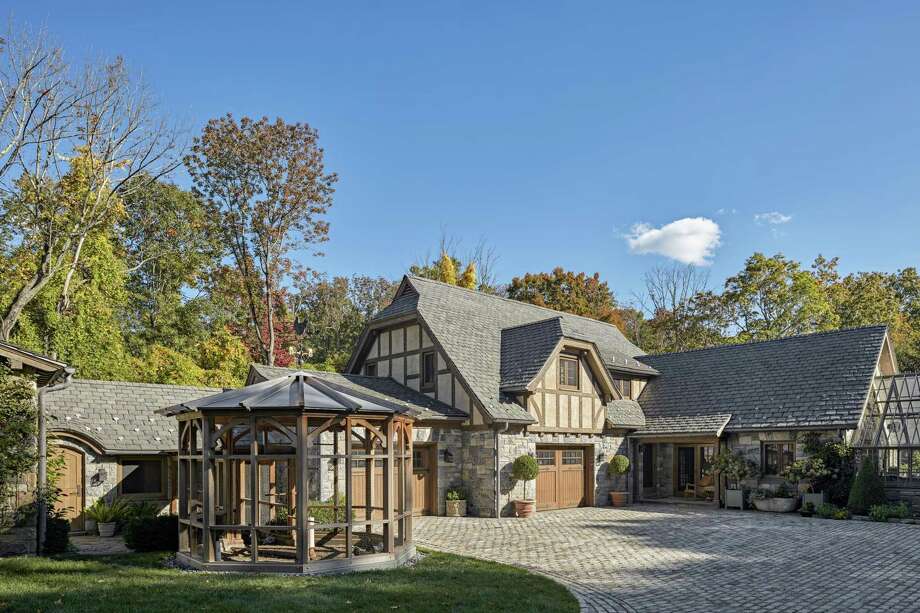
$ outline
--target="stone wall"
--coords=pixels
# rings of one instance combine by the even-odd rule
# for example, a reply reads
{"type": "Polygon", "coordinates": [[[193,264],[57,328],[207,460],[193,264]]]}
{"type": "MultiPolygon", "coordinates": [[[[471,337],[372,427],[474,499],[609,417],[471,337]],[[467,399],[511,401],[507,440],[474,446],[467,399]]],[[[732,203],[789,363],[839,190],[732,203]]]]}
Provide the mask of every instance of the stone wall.
{"type": "Polygon", "coordinates": [[[32,527],[24,527],[20,528],[14,528],[7,533],[0,535],[0,557],[22,555],[31,555],[36,553],[36,544],[37,542],[36,529],[32,527]]]}
{"type": "MultiPolygon", "coordinates": [[[[751,461],[761,470],[762,443],[774,441],[795,441],[795,460],[809,457],[804,448],[804,432],[790,431],[764,431],[760,432],[729,433],[725,439],[728,449],[739,452],[747,459],[751,461]]],[[[782,477],[776,476],[767,476],[745,480],[744,485],[750,488],[776,486],[783,481],[782,477]]],[[[841,437],[837,430],[820,431],[822,441],[840,441],[841,437]]]]}
{"type": "MultiPolygon", "coordinates": [[[[500,493],[501,515],[513,515],[513,500],[525,498],[524,483],[513,480],[511,473],[513,461],[521,455],[527,454],[531,455],[535,454],[537,445],[564,445],[587,447],[585,461],[593,460],[593,476],[589,481],[592,491],[588,496],[587,504],[599,506],[609,504],[609,492],[615,488],[621,491],[627,491],[632,480],[632,466],[629,474],[615,480],[607,476],[607,460],[614,454],[629,455],[628,442],[622,435],[609,433],[605,435],[549,433],[531,433],[522,431],[499,434],[500,493]]],[[[527,487],[528,497],[535,497],[535,482],[528,482],[527,487]]]]}

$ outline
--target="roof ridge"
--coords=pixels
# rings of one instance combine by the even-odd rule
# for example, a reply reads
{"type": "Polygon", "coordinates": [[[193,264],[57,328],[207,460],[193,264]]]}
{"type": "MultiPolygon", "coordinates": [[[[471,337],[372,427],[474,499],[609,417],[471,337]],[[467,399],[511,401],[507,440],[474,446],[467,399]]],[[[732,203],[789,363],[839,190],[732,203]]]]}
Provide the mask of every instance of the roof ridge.
{"type": "Polygon", "coordinates": [[[91,379],[74,377],[72,383],[81,383],[97,384],[102,383],[109,384],[128,385],[177,389],[175,388],[201,390],[220,390],[224,389],[220,387],[204,386],[182,385],[175,384],[143,382],[119,380],[91,379]]]}
{"type": "Polygon", "coordinates": [[[560,314],[556,316],[552,317],[527,323],[519,324],[502,328],[501,329],[502,332],[516,329],[525,327],[538,325],[545,324],[552,321],[561,320],[562,318],[560,314]]]}
{"type": "Polygon", "coordinates": [[[815,332],[796,334],[778,338],[762,340],[757,340],[734,343],[729,343],[679,351],[645,354],[639,357],[645,358],[703,352],[715,350],[756,345],[764,345],[811,337],[826,336],[863,330],[882,329],[887,330],[888,324],[872,324],[874,325],[856,326],[815,332]]]}
{"type": "Polygon", "coordinates": [[[490,298],[504,301],[519,305],[523,305],[557,314],[557,316],[564,316],[573,317],[600,324],[616,329],[626,340],[632,344],[625,336],[625,335],[616,325],[589,317],[563,311],[556,310],[549,307],[537,305],[530,303],[480,291],[450,284],[440,281],[414,275],[405,275],[410,279],[422,281],[440,285],[449,288],[463,291],[490,298]]]}

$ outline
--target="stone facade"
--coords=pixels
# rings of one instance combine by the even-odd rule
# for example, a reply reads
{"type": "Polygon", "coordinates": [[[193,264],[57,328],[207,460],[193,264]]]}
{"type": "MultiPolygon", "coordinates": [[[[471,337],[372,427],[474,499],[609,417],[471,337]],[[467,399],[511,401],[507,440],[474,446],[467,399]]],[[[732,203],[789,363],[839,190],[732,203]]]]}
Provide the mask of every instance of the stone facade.
{"type": "MultiPolygon", "coordinates": [[[[513,500],[525,499],[525,484],[514,480],[511,475],[512,465],[515,459],[523,454],[534,455],[538,445],[580,446],[586,449],[586,462],[590,461],[593,468],[593,474],[589,481],[588,505],[601,506],[609,504],[609,492],[614,490],[627,491],[632,472],[615,480],[607,475],[607,461],[613,455],[618,454],[629,455],[627,438],[617,433],[608,433],[604,435],[557,433],[534,433],[523,431],[503,433],[499,435],[500,497],[501,516],[513,515],[513,500]]],[[[530,482],[526,484],[528,498],[535,498],[535,482],[530,482]]]]}
{"type": "Polygon", "coordinates": [[[37,542],[36,529],[31,527],[22,527],[20,528],[14,528],[7,533],[0,535],[0,557],[8,556],[27,555],[31,555],[36,553],[36,546],[37,542]]]}
{"type": "MultiPolygon", "coordinates": [[[[763,431],[759,432],[729,433],[725,438],[725,445],[729,450],[739,452],[747,459],[755,464],[759,471],[763,471],[762,462],[762,443],[767,442],[778,442],[793,441],[795,445],[795,460],[807,458],[808,454],[805,450],[803,432],[789,431],[763,431]]],[[[775,487],[784,481],[781,476],[761,476],[746,480],[743,485],[750,488],[763,487],[775,487]]],[[[819,431],[822,441],[838,441],[842,440],[840,431],[832,430],[828,431],[819,431]]]]}

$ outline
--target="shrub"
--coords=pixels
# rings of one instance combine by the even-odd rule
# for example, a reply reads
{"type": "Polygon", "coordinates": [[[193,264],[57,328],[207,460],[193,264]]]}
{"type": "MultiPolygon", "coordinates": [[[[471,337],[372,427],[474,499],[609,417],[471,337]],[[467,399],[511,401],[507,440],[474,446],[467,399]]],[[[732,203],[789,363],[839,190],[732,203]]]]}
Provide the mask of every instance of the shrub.
{"type": "Polygon", "coordinates": [[[866,455],[863,459],[855,480],[851,489],[847,504],[848,508],[853,514],[865,515],[873,505],[882,505],[886,503],[884,484],[878,473],[876,463],[872,456],[866,455]]]}
{"type": "Polygon", "coordinates": [[[524,454],[515,459],[512,466],[512,476],[515,480],[524,481],[524,494],[526,500],[527,498],[527,483],[537,477],[539,473],[539,466],[534,456],[524,454]]]}
{"type": "Polygon", "coordinates": [[[85,516],[90,519],[94,520],[98,523],[106,523],[119,522],[127,519],[131,516],[132,510],[132,506],[125,499],[117,499],[108,505],[103,498],[99,498],[89,507],[85,510],[85,516]]]}
{"type": "Polygon", "coordinates": [[[833,519],[838,520],[849,520],[851,517],[850,511],[846,508],[840,508],[835,511],[833,515],[833,519]]]}
{"type": "Polygon", "coordinates": [[[628,457],[617,453],[616,455],[612,456],[608,463],[607,472],[608,476],[616,476],[626,474],[630,465],[630,461],[628,457]]]}
{"type": "Polygon", "coordinates": [[[900,502],[899,504],[893,505],[886,504],[872,505],[869,510],[868,514],[872,521],[886,522],[890,519],[907,519],[910,515],[910,510],[906,503],[900,502]]]}
{"type": "Polygon", "coordinates": [[[824,460],[819,457],[812,457],[796,461],[784,470],[784,477],[798,483],[804,483],[807,487],[809,491],[814,491],[814,485],[817,480],[830,475],[831,471],[826,466],[824,460]]]}
{"type": "Polygon", "coordinates": [[[855,449],[851,446],[841,442],[826,442],[822,444],[806,444],[806,452],[811,454],[812,458],[822,461],[828,473],[814,478],[811,482],[812,491],[826,493],[830,502],[841,507],[847,504],[855,472],[855,449]]]}
{"type": "Polygon", "coordinates": [[[707,470],[707,475],[717,471],[724,475],[734,487],[733,489],[738,489],[740,486],[740,482],[749,477],[754,477],[758,474],[756,466],[752,461],[748,460],[739,452],[731,452],[725,451],[717,454],[713,457],[707,470]]]}
{"type": "Polygon", "coordinates": [[[465,489],[458,488],[454,488],[447,491],[446,496],[446,500],[451,501],[467,500],[465,489]]]}
{"type": "Polygon", "coordinates": [[[124,528],[124,540],[126,545],[133,550],[139,552],[162,551],[178,551],[178,517],[174,515],[162,515],[153,517],[136,517],[129,519],[124,528]]]}
{"type": "Polygon", "coordinates": [[[905,502],[901,502],[896,505],[889,505],[889,517],[893,518],[902,519],[906,519],[910,517],[910,509],[905,502]]]}
{"type": "Polygon", "coordinates": [[[815,512],[820,518],[829,519],[833,518],[839,509],[839,508],[834,505],[830,503],[823,503],[818,506],[815,512]]]}
{"type": "Polygon", "coordinates": [[[46,527],[45,540],[43,549],[45,554],[56,554],[65,553],[69,547],[69,538],[70,522],[65,516],[63,511],[51,511],[48,515],[46,527]]]}
{"type": "Polygon", "coordinates": [[[807,517],[814,515],[815,511],[815,505],[811,502],[806,502],[800,510],[800,515],[807,517]]]}
{"type": "Polygon", "coordinates": [[[873,521],[880,522],[887,522],[889,517],[888,512],[888,505],[872,505],[869,510],[868,514],[869,518],[873,521]]]}

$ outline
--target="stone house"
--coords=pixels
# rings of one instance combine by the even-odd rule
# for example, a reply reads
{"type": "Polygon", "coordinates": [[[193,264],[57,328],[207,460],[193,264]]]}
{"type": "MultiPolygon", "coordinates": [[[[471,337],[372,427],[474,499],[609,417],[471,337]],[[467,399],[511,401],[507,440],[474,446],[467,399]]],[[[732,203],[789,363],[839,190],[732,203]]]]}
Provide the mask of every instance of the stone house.
{"type": "MultiPolygon", "coordinates": [[[[469,513],[482,516],[509,515],[525,488],[510,477],[511,463],[523,453],[535,456],[541,473],[528,490],[541,510],[606,504],[612,490],[628,491],[633,500],[673,500],[695,495],[718,505],[723,483],[702,489],[708,462],[720,449],[739,449],[760,467],[767,482],[779,480],[783,468],[802,455],[802,433],[819,432],[824,437],[863,445],[891,429],[882,397],[899,373],[885,326],[878,326],[662,355],[646,355],[615,327],[601,322],[409,275],[403,279],[393,301],[367,323],[344,373],[309,373],[347,389],[411,408],[417,419],[413,428],[413,510],[420,514],[444,514],[446,490],[460,487],[468,493],[469,513]],[[631,458],[630,474],[615,481],[607,476],[608,460],[616,453],[631,458]]],[[[78,509],[100,496],[124,495],[160,501],[164,508],[174,500],[175,422],[153,411],[213,394],[221,390],[76,379],[69,388],[47,396],[52,432],[75,455],[65,483],[81,494],[70,503],[78,509]]],[[[903,487],[898,455],[920,447],[920,428],[902,444],[886,437],[885,465],[903,487]]],[[[291,369],[252,365],[247,386],[295,372],[291,369]]],[[[331,479],[310,495],[332,496],[331,479]]],[[[913,484],[914,472],[909,461],[906,480],[913,484]]]]}

